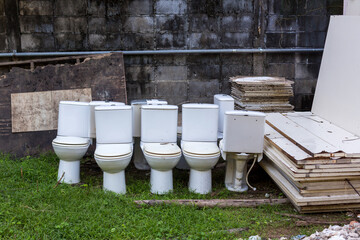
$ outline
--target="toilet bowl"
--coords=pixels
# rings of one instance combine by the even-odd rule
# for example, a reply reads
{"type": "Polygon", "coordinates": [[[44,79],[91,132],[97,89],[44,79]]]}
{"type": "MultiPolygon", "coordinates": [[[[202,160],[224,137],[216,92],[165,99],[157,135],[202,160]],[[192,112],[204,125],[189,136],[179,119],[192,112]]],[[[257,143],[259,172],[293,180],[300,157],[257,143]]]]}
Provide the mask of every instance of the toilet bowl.
{"type": "Polygon", "coordinates": [[[182,142],[181,146],[183,154],[187,162],[190,167],[189,188],[190,191],[202,194],[205,194],[211,192],[212,185],[211,174],[211,170],[216,164],[220,156],[220,152],[216,142],[182,142]]]}
{"type": "Polygon", "coordinates": [[[243,192],[248,190],[247,171],[247,164],[248,160],[254,159],[253,166],[256,160],[259,161],[262,159],[265,118],[265,114],[260,112],[244,111],[226,111],[224,117],[224,132],[223,139],[221,140],[219,145],[223,159],[226,161],[225,185],[228,190],[238,192],[243,192]]]}
{"type": "Polygon", "coordinates": [[[143,105],[141,108],[141,139],[140,146],[147,162],[151,168],[150,178],[151,192],[157,194],[165,194],[173,190],[173,183],[172,170],[180,160],[181,154],[181,149],[176,145],[177,135],[177,113],[178,107],[171,105],[143,105]]]}
{"type": "Polygon", "coordinates": [[[104,172],[103,177],[103,189],[107,191],[112,191],[116,193],[123,194],[127,193],[126,192],[125,169],[130,162],[132,155],[132,144],[97,144],[95,153],[94,157],[98,165],[102,170],[104,172]]]}
{"type": "Polygon", "coordinates": [[[172,170],[178,162],[181,156],[181,151],[179,147],[174,143],[163,143],[165,144],[157,143],[141,143],[141,148],[146,159],[148,163],[151,168],[150,178],[151,188],[152,193],[160,194],[164,194],[169,192],[173,190],[173,183],[172,170]]]}
{"type": "Polygon", "coordinates": [[[144,156],[140,147],[141,127],[141,106],[144,105],[167,105],[167,101],[163,100],[153,99],[144,99],[140,100],[135,100],[131,101],[132,110],[133,118],[133,127],[134,147],[133,160],[135,167],[139,170],[150,170],[150,167],[147,162],[144,156]]]}
{"type": "Polygon", "coordinates": [[[90,144],[89,135],[89,120],[90,112],[89,103],[72,101],[60,101],[59,106],[58,126],[57,137],[51,142],[55,153],[60,158],[57,181],[65,183],[75,184],[80,182],[80,161],[87,151],[90,144]]]}
{"type": "Polygon", "coordinates": [[[217,162],[220,156],[220,151],[217,145],[218,115],[218,106],[213,104],[182,104],[182,135],[181,148],[185,159],[190,167],[189,188],[190,191],[201,194],[205,194],[210,193],[212,189],[211,170],[217,162]]]}
{"type": "Polygon", "coordinates": [[[133,153],[132,130],[132,119],[131,106],[119,106],[99,106],[95,107],[95,121],[97,142],[94,157],[97,163],[103,172],[103,189],[106,191],[111,191],[120,194],[125,194],[126,192],[125,169],[130,162],[133,153]]]}

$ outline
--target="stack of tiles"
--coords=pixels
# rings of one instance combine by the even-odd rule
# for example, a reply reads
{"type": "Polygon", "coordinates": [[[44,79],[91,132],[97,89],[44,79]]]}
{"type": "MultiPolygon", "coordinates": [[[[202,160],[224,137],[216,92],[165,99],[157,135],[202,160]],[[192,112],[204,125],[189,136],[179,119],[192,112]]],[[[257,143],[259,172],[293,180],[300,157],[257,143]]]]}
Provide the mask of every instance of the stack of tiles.
{"type": "Polygon", "coordinates": [[[231,95],[235,100],[235,109],[256,111],[267,112],[287,112],[292,111],[294,107],[289,103],[289,98],[293,96],[293,91],[292,86],[293,82],[279,77],[268,77],[264,76],[252,77],[239,76],[230,78],[231,86],[231,95]]]}
{"type": "Polygon", "coordinates": [[[290,113],[268,113],[266,119],[264,152],[266,157],[260,164],[285,194],[291,201],[298,211],[303,212],[318,212],[341,211],[360,208],[360,138],[357,136],[325,120],[310,112],[294,112],[290,113]]]}

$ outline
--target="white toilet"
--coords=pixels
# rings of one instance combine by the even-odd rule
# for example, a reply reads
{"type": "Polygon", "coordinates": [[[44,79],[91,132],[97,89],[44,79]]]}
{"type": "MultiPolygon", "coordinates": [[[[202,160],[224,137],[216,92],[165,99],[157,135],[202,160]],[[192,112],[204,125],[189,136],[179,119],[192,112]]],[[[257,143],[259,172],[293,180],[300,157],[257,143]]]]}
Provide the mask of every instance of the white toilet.
{"type": "Polygon", "coordinates": [[[147,161],[151,168],[150,185],[151,183],[151,192],[157,194],[165,194],[173,190],[173,183],[172,170],[176,165],[180,159],[181,155],[181,149],[176,145],[177,135],[177,125],[178,107],[173,105],[143,105],[141,108],[141,139],[140,146],[147,161]]]}
{"type": "Polygon", "coordinates": [[[125,104],[121,102],[103,101],[92,101],[89,103],[90,107],[90,137],[91,139],[95,139],[96,137],[95,117],[95,107],[100,106],[121,106],[125,105],[125,104]]]}
{"type": "Polygon", "coordinates": [[[254,159],[253,166],[256,160],[261,161],[263,154],[263,144],[265,120],[265,114],[260,112],[248,111],[226,111],[224,119],[224,131],[223,138],[219,144],[223,159],[227,161],[226,166],[225,185],[229,191],[243,192],[248,190],[247,173],[247,160],[254,159]]]}
{"type": "Polygon", "coordinates": [[[132,113],[131,106],[124,106],[99,106],[95,107],[95,117],[97,142],[94,156],[97,163],[104,173],[103,178],[103,189],[105,190],[112,191],[119,194],[126,194],[125,169],[130,162],[133,153],[132,130],[132,113]]]}
{"type": "Polygon", "coordinates": [[[135,167],[139,170],[150,170],[150,166],[148,165],[140,147],[141,127],[141,106],[146,105],[167,105],[167,101],[163,100],[153,99],[142,99],[140,100],[135,100],[131,101],[132,110],[133,124],[134,149],[133,158],[134,163],[135,167]]]}
{"type": "Polygon", "coordinates": [[[212,189],[211,170],[217,162],[220,156],[220,151],[217,145],[218,115],[218,105],[212,104],[182,104],[182,139],[181,144],[182,152],[186,160],[190,167],[190,171],[189,190],[196,193],[205,194],[210,193],[212,189]]]}
{"type": "Polygon", "coordinates": [[[233,111],[234,109],[234,100],[231,96],[224,94],[217,94],[215,95],[214,96],[214,104],[218,105],[219,107],[219,111],[218,130],[218,139],[222,139],[223,137],[223,131],[224,119],[224,115],[226,111],[233,111]]]}
{"type": "Polygon", "coordinates": [[[80,161],[87,151],[90,144],[89,136],[90,116],[90,110],[89,103],[72,101],[60,101],[59,106],[58,124],[57,137],[52,142],[53,149],[60,160],[57,181],[72,184],[80,183],[80,161]]]}

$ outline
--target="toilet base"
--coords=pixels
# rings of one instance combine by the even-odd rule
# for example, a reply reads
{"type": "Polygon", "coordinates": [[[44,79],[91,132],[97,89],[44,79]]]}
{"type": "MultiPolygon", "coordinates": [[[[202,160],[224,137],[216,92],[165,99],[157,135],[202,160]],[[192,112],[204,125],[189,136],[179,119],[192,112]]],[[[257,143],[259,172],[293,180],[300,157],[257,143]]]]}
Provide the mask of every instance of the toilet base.
{"type": "Polygon", "coordinates": [[[114,192],[118,194],[125,194],[126,192],[125,172],[124,169],[123,171],[116,173],[110,173],[104,172],[103,175],[103,187],[104,191],[110,191],[114,192]]]}
{"type": "Polygon", "coordinates": [[[226,163],[225,184],[226,188],[230,191],[239,192],[244,192],[248,190],[248,187],[246,181],[247,165],[247,161],[252,158],[253,158],[253,155],[247,154],[236,154],[232,155],[229,155],[229,156],[226,163]]]}
{"type": "Polygon", "coordinates": [[[72,161],[68,161],[60,160],[59,164],[58,175],[57,180],[61,182],[62,183],[72,184],[76,184],[80,182],[80,160],[72,161]]]}
{"type": "Polygon", "coordinates": [[[136,169],[141,170],[150,170],[150,167],[147,162],[144,156],[141,148],[140,147],[140,139],[139,137],[135,137],[134,146],[133,158],[134,164],[136,168],[136,169]]]}
{"type": "Polygon", "coordinates": [[[212,190],[212,184],[211,169],[206,171],[200,171],[192,169],[190,169],[189,189],[190,191],[201,194],[206,194],[211,192],[212,190]]]}
{"type": "Polygon", "coordinates": [[[153,169],[151,169],[150,181],[151,187],[151,193],[158,194],[165,194],[171,192],[173,189],[173,179],[172,170],[165,171],[161,171],[153,169]]]}

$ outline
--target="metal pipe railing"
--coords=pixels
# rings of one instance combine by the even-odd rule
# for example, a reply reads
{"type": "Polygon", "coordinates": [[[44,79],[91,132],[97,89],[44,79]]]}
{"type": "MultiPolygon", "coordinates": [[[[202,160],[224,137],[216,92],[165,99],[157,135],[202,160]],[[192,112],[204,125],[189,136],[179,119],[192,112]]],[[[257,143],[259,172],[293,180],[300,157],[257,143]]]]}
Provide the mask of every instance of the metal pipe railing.
{"type": "Polygon", "coordinates": [[[118,51],[86,51],[64,52],[17,52],[15,51],[11,53],[0,53],[0,57],[43,57],[58,56],[81,55],[86,55],[103,54],[117,52],[121,52],[125,55],[154,55],[177,54],[206,54],[239,53],[237,54],[246,53],[294,53],[317,52],[322,52],[324,48],[265,48],[267,49],[259,48],[251,48],[249,49],[202,49],[180,50],[152,50],[118,51]]]}

